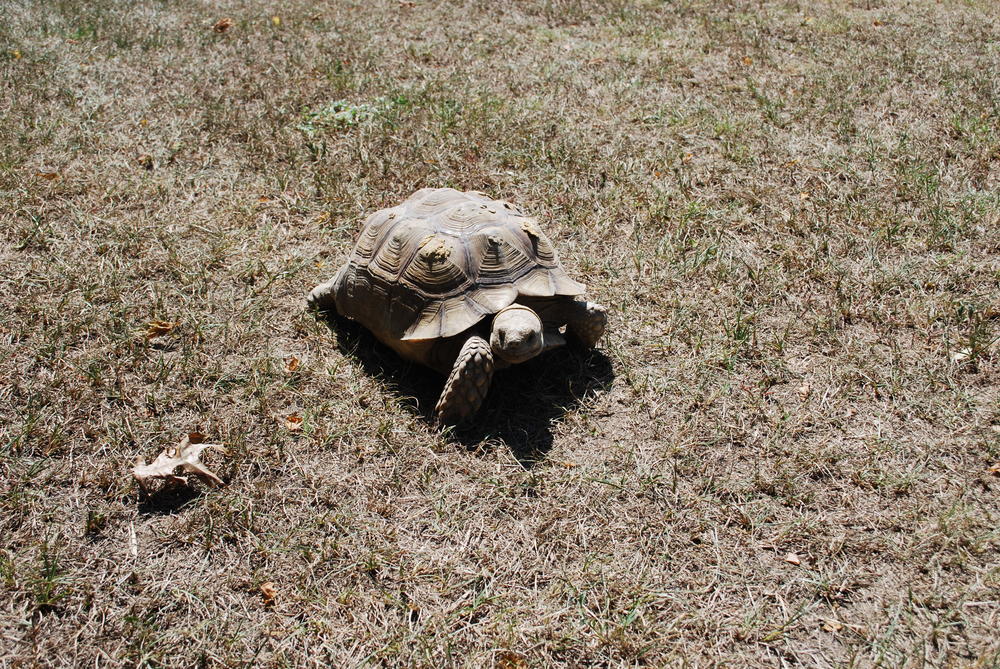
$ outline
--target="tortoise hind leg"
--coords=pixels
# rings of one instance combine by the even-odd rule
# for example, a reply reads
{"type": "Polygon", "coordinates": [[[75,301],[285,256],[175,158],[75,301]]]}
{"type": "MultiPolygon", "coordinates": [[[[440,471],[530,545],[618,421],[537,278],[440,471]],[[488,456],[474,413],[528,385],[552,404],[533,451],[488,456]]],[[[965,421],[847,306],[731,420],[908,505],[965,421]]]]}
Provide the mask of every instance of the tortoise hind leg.
{"type": "Polygon", "coordinates": [[[335,308],[336,277],[319,285],[312,289],[308,295],[306,300],[308,308],[318,311],[327,311],[336,309],[335,308]]]}
{"type": "Polygon", "coordinates": [[[574,338],[586,347],[591,348],[595,346],[604,333],[607,325],[607,312],[605,307],[593,302],[573,301],[567,319],[567,334],[574,338]]]}
{"type": "Polygon", "coordinates": [[[493,357],[489,342],[482,337],[474,335],[467,339],[456,359],[436,407],[435,411],[441,423],[457,423],[469,417],[479,409],[488,391],[494,369],[493,357]]]}

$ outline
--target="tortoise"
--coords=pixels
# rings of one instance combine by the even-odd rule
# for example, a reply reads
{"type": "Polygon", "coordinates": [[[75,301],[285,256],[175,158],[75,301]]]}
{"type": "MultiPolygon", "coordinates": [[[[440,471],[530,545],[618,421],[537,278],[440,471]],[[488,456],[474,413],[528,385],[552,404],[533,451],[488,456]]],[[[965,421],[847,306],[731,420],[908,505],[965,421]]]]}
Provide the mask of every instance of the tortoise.
{"type": "Polygon", "coordinates": [[[359,323],[404,358],[441,372],[448,377],[434,411],[442,423],[457,423],[476,413],[487,394],[494,370],[525,361],[571,340],[593,348],[604,333],[607,318],[604,306],[584,300],[585,286],[569,277],[536,220],[509,203],[478,192],[427,188],[419,190],[398,206],[377,211],[365,220],[360,236],[348,260],[332,279],[315,287],[308,296],[309,306],[320,311],[332,310],[359,323]]]}

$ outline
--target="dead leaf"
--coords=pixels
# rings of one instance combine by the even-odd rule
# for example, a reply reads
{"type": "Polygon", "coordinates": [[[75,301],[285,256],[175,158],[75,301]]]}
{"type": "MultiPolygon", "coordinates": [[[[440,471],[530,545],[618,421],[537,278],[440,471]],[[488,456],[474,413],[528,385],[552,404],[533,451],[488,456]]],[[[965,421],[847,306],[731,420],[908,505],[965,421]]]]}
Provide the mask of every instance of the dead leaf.
{"type": "Polygon", "coordinates": [[[807,192],[800,192],[798,195],[800,200],[803,201],[808,200],[810,196],[811,195],[807,192]]]}
{"type": "Polygon", "coordinates": [[[804,382],[796,390],[801,400],[806,400],[811,395],[812,389],[811,384],[804,382]]]}
{"type": "Polygon", "coordinates": [[[290,431],[300,431],[302,428],[303,418],[297,414],[291,414],[285,417],[285,427],[290,431]]]}
{"type": "Polygon", "coordinates": [[[529,665],[525,656],[510,650],[504,650],[499,653],[496,658],[496,667],[499,669],[528,669],[529,665]]]}
{"type": "Polygon", "coordinates": [[[785,555],[784,561],[797,566],[801,564],[801,559],[796,553],[790,552],[785,555]]]}
{"type": "Polygon", "coordinates": [[[213,26],[213,31],[220,34],[224,33],[230,29],[233,24],[233,20],[229,17],[218,20],[213,26]]]}
{"type": "Polygon", "coordinates": [[[199,462],[200,455],[205,449],[212,448],[226,454],[225,449],[219,444],[202,443],[204,436],[199,433],[191,433],[184,437],[177,446],[167,448],[150,464],[146,465],[141,456],[137,458],[132,474],[142,488],[146,490],[149,482],[158,478],[172,484],[191,485],[190,475],[206,483],[221,486],[225,483],[211,471],[199,462]]]}
{"type": "Polygon", "coordinates": [[[996,476],[1000,476],[1000,462],[999,462],[989,467],[988,472],[996,476]]]}
{"type": "Polygon", "coordinates": [[[154,164],[152,156],[148,154],[141,154],[136,157],[136,162],[143,168],[147,170],[153,170],[154,164]]]}
{"type": "Polygon", "coordinates": [[[168,334],[178,326],[178,323],[174,322],[167,322],[158,320],[154,320],[148,324],[145,335],[147,339],[151,339],[168,334]]]}
{"type": "Polygon", "coordinates": [[[43,178],[47,180],[56,180],[60,175],[56,172],[36,172],[36,176],[43,178]]]}
{"type": "Polygon", "coordinates": [[[274,606],[277,595],[277,590],[273,582],[265,582],[260,587],[260,592],[263,598],[263,602],[265,606],[274,606]]]}
{"type": "Polygon", "coordinates": [[[285,366],[286,372],[290,373],[294,372],[298,369],[300,365],[300,361],[297,357],[293,356],[289,356],[285,358],[285,366]]]}
{"type": "Polygon", "coordinates": [[[742,58],[742,62],[745,66],[749,66],[753,64],[753,60],[752,57],[746,56],[742,58]]]}

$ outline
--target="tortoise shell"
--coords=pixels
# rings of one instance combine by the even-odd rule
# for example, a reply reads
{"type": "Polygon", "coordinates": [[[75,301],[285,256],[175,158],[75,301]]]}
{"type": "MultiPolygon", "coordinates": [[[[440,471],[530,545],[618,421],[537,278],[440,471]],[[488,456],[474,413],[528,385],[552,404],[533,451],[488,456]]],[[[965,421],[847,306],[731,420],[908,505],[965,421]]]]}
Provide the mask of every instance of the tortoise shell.
{"type": "Polygon", "coordinates": [[[551,244],[535,221],[507,202],[495,200],[479,192],[462,192],[448,188],[420,190],[396,207],[378,211],[367,218],[351,257],[336,277],[335,299],[339,313],[362,324],[383,340],[425,340],[455,336],[516,301],[518,297],[579,296],[586,288],[565,273],[551,244]]]}

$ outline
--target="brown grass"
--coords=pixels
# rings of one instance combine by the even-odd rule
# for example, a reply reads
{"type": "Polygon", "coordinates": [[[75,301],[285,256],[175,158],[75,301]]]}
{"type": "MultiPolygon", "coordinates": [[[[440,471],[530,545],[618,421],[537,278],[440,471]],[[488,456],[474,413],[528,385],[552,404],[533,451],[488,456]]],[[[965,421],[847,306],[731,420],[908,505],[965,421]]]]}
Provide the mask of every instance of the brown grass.
{"type": "Polygon", "coordinates": [[[384,665],[389,666],[997,666],[1000,662],[1000,481],[989,469],[1000,461],[1000,105],[1000,13],[990,0],[524,2],[206,3],[32,2],[0,3],[0,376],[0,666],[384,665]],[[562,352],[501,375],[478,424],[454,434],[437,432],[425,417],[442,382],[398,361],[359,332],[330,330],[303,310],[304,294],[343,261],[362,217],[424,186],[478,189],[517,202],[540,216],[569,268],[613,314],[610,331],[598,354],[562,352]],[[193,429],[227,445],[229,457],[208,456],[228,486],[194,495],[142,499],[128,471],[136,454],[149,459],[193,429]],[[179,324],[164,336],[144,336],[153,320],[179,324]],[[269,581],[277,592],[270,606],[260,588],[269,581]]]}

